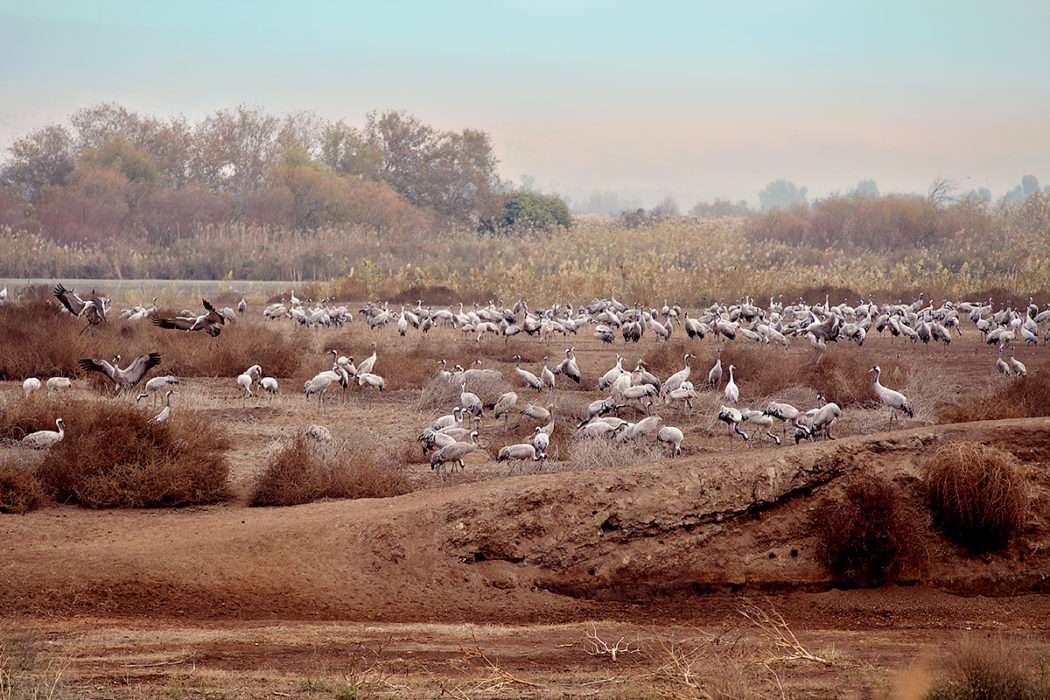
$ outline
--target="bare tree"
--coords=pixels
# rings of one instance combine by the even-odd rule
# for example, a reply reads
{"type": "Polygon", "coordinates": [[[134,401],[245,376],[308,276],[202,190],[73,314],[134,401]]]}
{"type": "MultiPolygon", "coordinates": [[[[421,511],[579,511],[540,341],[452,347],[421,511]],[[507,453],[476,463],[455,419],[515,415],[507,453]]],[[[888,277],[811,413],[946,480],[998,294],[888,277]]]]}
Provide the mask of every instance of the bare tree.
{"type": "Polygon", "coordinates": [[[952,177],[938,175],[928,188],[927,195],[927,199],[939,205],[956,200],[951,193],[957,189],[957,183],[952,177]]]}

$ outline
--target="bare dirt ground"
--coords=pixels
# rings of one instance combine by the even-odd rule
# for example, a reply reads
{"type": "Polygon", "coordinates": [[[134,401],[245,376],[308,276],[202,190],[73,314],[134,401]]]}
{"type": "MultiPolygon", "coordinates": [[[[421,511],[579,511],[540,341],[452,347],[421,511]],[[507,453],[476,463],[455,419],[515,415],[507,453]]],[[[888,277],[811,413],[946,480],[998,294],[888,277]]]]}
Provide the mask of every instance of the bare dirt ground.
{"type": "MultiPolygon", "coordinates": [[[[315,422],[372,441],[378,454],[403,456],[418,450],[414,438],[439,410],[418,412],[420,388],[394,386],[370,408],[358,393],[320,412],[287,382],[277,402],[242,405],[232,378],[184,379],[174,410],[205,410],[230,429],[233,502],[182,510],[93,511],[55,504],[24,516],[0,515],[0,649],[27,667],[20,681],[55,697],[359,697],[367,695],[485,697],[708,697],[715,680],[737,697],[917,697],[941,651],[965,639],[1004,641],[1045,650],[1050,644],[1050,550],[1046,536],[1050,505],[1050,418],[933,426],[933,408],[916,395],[917,417],[886,433],[886,409],[860,407],[846,412],[832,442],[750,449],[731,441],[713,415],[722,398],[709,391],[694,411],[660,412],[687,433],[683,458],[605,469],[563,471],[571,444],[559,442],[560,458],[515,477],[485,449],[472,454],[454,483],[440,483],[425,462],[405,465],[417,491],[398,498],[322,502],[287,508],[247,508],[243,497],[281,440],[315,422]],[[921,479],[921,460],[932,447],[959,438],[1007,448],[1030,469],[1034,500],[1024,536],[999,553],[972,557],[930,531],[926,566],[911,579],[878,589],[838,590],[816,558],[809,516],[854,473],[879,474],[906,485],[921,479]]],[[[863,353],[884,367],[884,383],[903,388],[907,380],[949,400],[968,387],[994,380],[994,357],[973,333],[944,353],[873,338],[861,349],[841,345],[829,352],[863,353]],[[888,369],[904,361],[911,374],[888,369]]],[[[561,378],[553,401],[569,408],[596,399],[595,380],[614,363],[614,351],[582,335],[574,341],[585,380],[579,388],[561,378]]],[[[530,434],[533,424],[512,418],[509,430],[487,417],[481,428],[483,445],[530,434]]],[[[809,361],[809,348],[795,347],[768,355],[788,371],[809,361]]],[[[716,345],[709,340],[693,344],[695,373],[705,377],[716,345]]],[[[513,362],[494,345],[485,362],[513,379],[513,362]]],[[[324,370],[323,338],[301,331],[324,370]]],[[[738,377],[745,403],[761,407],[771,397],[748,395],[747,377],[738,377]]],[[[400,342],[395,332],[381,331],[377,372],[383,373],[383,344],[400,342]]],[[[629,349],[632,360],[656,349],[649,338],[629,349]]],[[[19,385],[0,385],[5,401],[19,400],[19,385]]],[[[802,387],[781,397],[813,405],[802,387]]],[[[539,357],[563,350],[531,340],[539,357]]],[[[542,400],[509,381],[524,400],[542,400]]]]}

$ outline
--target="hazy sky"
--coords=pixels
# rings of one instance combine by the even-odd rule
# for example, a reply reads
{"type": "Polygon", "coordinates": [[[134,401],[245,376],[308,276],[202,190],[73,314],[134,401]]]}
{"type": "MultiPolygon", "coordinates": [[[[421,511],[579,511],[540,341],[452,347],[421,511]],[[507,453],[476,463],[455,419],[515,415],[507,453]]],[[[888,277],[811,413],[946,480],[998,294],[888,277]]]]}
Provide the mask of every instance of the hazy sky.
{"type": "Polygon", "coordinates": [[[579,201],[589,191],[610,191],[648,206],[671,194],[683,210],[715,196],[752,200],[771,179],[790,179],[814,196],[851,189],[860,179],[875,179],[881,191],[923,191],[937,175],[953,177],[963,188],[988,187],[998,197],[1029,173],[1050,185],[1050,1],[1036,0],[923,2],[919,0],[719,2],[520,1],[248,1],[0,0],[0,146],[45,123],[64,122],[76,109],[113,101],[139,113],[199,119],[213,110],[245,104],[279,114],[308,110],[361,127],[369,110],[400,109],[440,129],[478,128],[490,132],[505,180],[531,175],[543,190],[557,189],[579,201]]]}

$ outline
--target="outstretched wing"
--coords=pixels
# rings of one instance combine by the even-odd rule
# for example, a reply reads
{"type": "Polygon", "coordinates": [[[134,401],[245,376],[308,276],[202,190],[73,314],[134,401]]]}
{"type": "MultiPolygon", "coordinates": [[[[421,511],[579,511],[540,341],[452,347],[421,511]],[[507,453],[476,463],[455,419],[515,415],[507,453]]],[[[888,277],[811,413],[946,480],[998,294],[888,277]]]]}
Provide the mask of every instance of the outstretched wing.
{"type": "Polygon", "coordinates": [[[114,367],[108,362],[104,360],[100,360],[89,358],[79,359],[78,363],[82,370],[86,372],[93,371],[99,372],[105,375],[112,381],[116,382],[114,377],[115,373],[114,367]]]}
{"type": "Polygon", "coordinates": [[[155,352],[138,356],[125,371],[124,375],[130,387],[137,385],[151,368],[161,363],[161,358],[160,354],[155,352]]]}
{"type": "Polygon", "coordinates": [[[151,322],[156,326],[163,328],[188,330],[193,326],[195,319],[182,317],[166,317],[154,316],[151,322]]]}
{"type": "Polygon", "coordinates": [[[225,317],[206,299],[202,299],[203,304],[208,313],[205,318],[213,323],[225,324],[225,317]]]}
{"type": "Polygon", "coordinates": [[[54,294],[70,313],[77,317],[79,317],[85,306],[85,302],[78,297],[73,291],[67,289],[60,283],[54,288],[54,294]]]}

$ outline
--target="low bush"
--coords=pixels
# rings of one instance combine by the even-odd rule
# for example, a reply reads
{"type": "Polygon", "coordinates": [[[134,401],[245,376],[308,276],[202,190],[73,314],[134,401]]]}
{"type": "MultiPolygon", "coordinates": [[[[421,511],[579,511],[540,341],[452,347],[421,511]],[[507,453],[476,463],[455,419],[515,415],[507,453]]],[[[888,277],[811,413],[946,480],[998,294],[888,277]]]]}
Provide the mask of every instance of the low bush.
{"type": "Polygon", "coordinates": [[[945,658],[940,678],[925,696],[925,700],[1044,700],[1050,696],[1050,656],[1044,650],[1040,658],[1022,648],[989,642],[983,639],[959,646],[945,658]]]}
{"type": "Polygon", "coordinates": [[[11,459],[0,460],[0,513],[12,513],[21,514],[39,507],[44,499],[44,494],[40,484],[30,469],[17,463],[11,459]]]}
{"type": "MultiPolygon", "coordinates": [[[[839,341],[839,346],[848,343],[849,347],[837,347],[833,344],[816,365],[809,354],[802,364],[796,364],[797,360],[788,358],[781,349],[776,347],[740,346],[743,341],[738,340],[725,347],[722,354],[723,386],[728,380],[728,369],[730,364],[734,365],[734,380],[740,389],[742,400],[745,404],[756,398],[776,395],[793,386],[804,385],[824,395],[827,401],[836,403],[841,407],[860,405],[876,401],[873,386],[874,375],[868,373],[873,364],[864,350],[853,347],[852,341],[839,341]]],[[[713,363],[712,359],[699,364],[694,360],[694,376],[702,383],[713,363]]],[[[806,343],[805,339],[793,338],[793,344],[806,343]]]]}
{"type": "Polygon", "coordinates": [[[20,390],[17,399],[0,403],[0,437],[19,441],[28,433],[40,430],[56,430],[55,419],[64,415],[63,411],[68,404],[65,400],[57,400],[46,395],[46,389],[42,388],[32,396],[30,400],[22,400],[20,390]]]}
{"type": "Polygon", "coordinates": [[[560,465],[559,471],[572,471],[625,466],[662,460],[668,457],[666,447],[650,438],[634,441],[619,442],[614,439],[602,438],[574,440],[569,448],[568,462],[560,465]]]}
{"type": "Polygon", "coordinates": [[[148,345],[152,349],[161,349],[162,360],[161,373],[179,376],[216,376],[235,377],[254,364],[260,364],[265,375],[279,377],[296,377],[302,363],[302,348],[305,343],[295,337],[297,328],[291,328],[286,324],[276,324],[254,319],[243,319],[235,323],[227,323],[214,340],[202,332],[187,332],[149,327],[148,334],[152,342],[148,345]]]}
{"type": "Polygon", "coordinates": [[[966,396],[961,400],[945,407],[938,413],[938,422],[943,423],[953,423],[1014,418],[1050,416],[1050,373],[1044,371],[1040,373],[1005,381],[991,392],[976,392],[966,396]]]}
{"type": "Polygon", "coordinates": [[[927,492],[935,522],[952,541],[974,552],[982,552],[1001,548],[1022,529],[1029,507],[1029,490],[1021,467],[1013,456],[1003,450],[970,442],[953,442],[938,448],[925,462],[927,492]]]}
{"type": "Polygon", "coordinates": [[[824,395],[827,401],[836,403],[841,407],[861,405],[878,401],[874,391],[874,374],[868,373],[874,363],[863,356],[862,351],[852,346],[852,341],[840,340],[839,345],[846,343],[852,347],[831,348],[816,365],[808,365],[801,370],[799,380],[824,395]]]}
{"type": "Polygon", "coordinates": [[[811,525],[818,538],[817,556],[831,572],[838,583],[853,586],[878,586],[906,572],[920,567],[925,553],[923,539],[926,517],[910,504],[899,487],[888,481],[873,477],[861,477],[848,485],[841,499],[825,501],[812,515],[811,525]]]}
{"type": "Polygon", "coordinates": [[[391,497],[408,493],[411,487],[400,464],[380,465],[373,451],[348,441],[321,443],[301,435],[276,454],[259,479],[249,497],[249,506],[284,506],[305,504],[322,498],[342,498],[346,499],[391,497]]]}
{"type": "Polygon", "coordinates": [[[37,472],[45,491],[56,500],[93,508],[175,507],[220,502],[228,497],[226,450],[227,438],[207,418],[191,413],[175,412],[167,422],[150,424],[151,412],[120,402],[81,400],[70,402],[62,411],[65,421],[66,434],[64,439],[48,450],[37,472]]]}
{"type": "Polygon", "coordinates": [[[60,375],[71,376],[78,372],[76,362],[78,358],[86,356],[81,349],[94,347],[95,339],[91,331],[80,334],[87,323],[62,312],[56,298],[43,296],[43,287],[33,287],[29,296],[18,301],[0,304],[0,338],[4,338],[4,349],[0,356],[0,380],[23,379],[32,376],[43,378],[60,375]]]}

